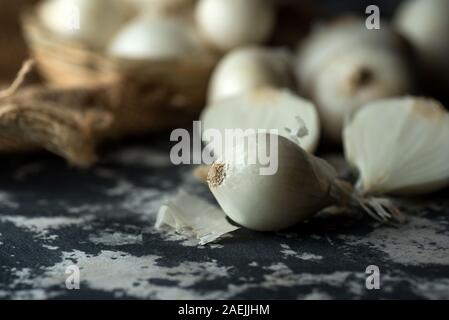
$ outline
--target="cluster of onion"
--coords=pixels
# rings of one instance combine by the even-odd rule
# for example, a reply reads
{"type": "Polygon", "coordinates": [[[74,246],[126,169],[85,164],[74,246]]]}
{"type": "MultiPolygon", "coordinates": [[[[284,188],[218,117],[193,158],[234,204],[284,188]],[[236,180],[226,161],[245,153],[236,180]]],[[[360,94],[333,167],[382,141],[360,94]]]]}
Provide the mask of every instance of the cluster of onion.
{"type": "MultiPolygon", "coordinates": [[[[306,219],[327,206],[357,205],[380,221],[402,220],[388,200],[378,197],[386,195],[408,195],[421,194],[441,189],[449,184],[449,115],[436,100],[407,96],[414,91],[415,83],[403,38],[395,29],[384,22],[380,30],[367,30],[363,19],[350,18],[316,29],[301,45],[297,54],[293,59],[287,52],[254,46],[235,49],[220,62],[212,77],[209,92],[209,104],[201,116],[205,129],[245,128],[277,129],[279,133],[278,156],[279,169],[275,175],[259,175],[260,165],[247,162],[248,153],[242,153],[238,162],[227,159],[218,159],[208,172],[208,184],[216,199],[224,211],[232,220],[250,229],[265,231],[284,229],[306,219]],[[359,181],[354,189],[338,178],[334,169],[323,160],[312,155],[317,145],[321,126],[328,138],[336,142],[343,141],[346,160],[359,172],[359,181]],[[297,116],[301,117],[310,134],[307,140],[298,140],[291,135],[292,121],[297,116]],[[296,76],[299,93],[312,100],[315,104],[297,96],[291,77],[291,69],[296,76]]],[[[257,153],[267,154],[267,144],[257,143],[257,153]]],[[[247,136],[237,141],[237,145],[246,143],[247,136]]],[[[421,0],[412,0],[411,6],[417,6],[421,0]]],[[[437,4],[445,1],[433,0],[437,4]]],[[[254,139],[261,142],[267,139],[254,139]]],[[[442,22],[436,22],[441,28],[442,22]]]]}
{"type": "Polygon", "coordinates": [[[302,94],[316,102],[323,124],[324,132],[327,137],[336,142],[340,142],[345,117],[353,112],[366,103],[374,100],[406,94],[411,92],[414,84],[412,74],[402,47],[403,43],[396,31],[384,22],[379,30],[367,30],[364,19],[348,18],[317,29],[300,45],[295,63],[295,72],[297,76],[299,89],[302,94]]]}
{"type": "MultiPolygon", "coordinates": [[[[117,57],[136,59],[158,59],[191,56],[196,57],[210,46],[219,52],[227,53],[217,67],[211,79],[207,106],[201,117],[204,129],[277,129],[279,134],[279,167],[276,175],[260,176],[257,164],[224,162],[221,158],[209,171],[209,186],[225,213],[243,226],[258,230],[277,230],[302,221],[326,206],[353,204],[361,206],[370,214],[381,220],[390,220],[394,213],[387,203],[365,197],[369,195],[426,193],[444,187],[449,183],[449,116],[436,101],[417,98],[392,98],[413,92],[414,82],[404,51],[402,39],[393,28],[383,23],[381,30],[367,30],[362,19],[351,19],[317,29],[302,43],[296,56],[284,50],[263,48],[257,45],[266,41],[273,31],[276,17],[274,4],[268,0],[128,0],[45,0],[39,8],[39,16],[46,27],[62,37],[79,41],[117,57]],[[347,160],[359,170],[359,181],[355,190],[337,178],[335,170],[323,160],[312,155],[319,142],[321,127],[326,135],[336,142],[343,140],[347,160]],[[79,17],[79,27],[74,20],[67,21],[75,16],[79,17]],[[314,102],[298,96],[297,87],[300,94],[314,102]]],[[[399,12],[395,24],[403,35],[409,39],[424,70],[437,74],[447,72],[448,41],[447,0],[410,0],[399,12]]],[[[258,152],[267,152],[265,144],[257,144],[258,152]]]]}
{"type": "MultiPolygon", "coordinates": [[[[362,208],[366,213],[380,221],[399,221],[403,218],[388,199],[378,198],[387,195],[403,195],[407,196],[423,194],[439,190],[449,185],[449,114],[436,100],[412,97],[405,97],[374,101],[362,107],[348,122],[344,130],[345,159],[358,170],[359,178],[355,189],[338,178],[335,170],[325,161],[306,152],[299,144],[279,135],[277,154],[278,171],[273,175],[260,175],[261,164],[249,162],[250,151],[239,154],[240,160],[221,159],[214,163],[208,174],[208,181],[210,189],[226,214],[235,221],[248,228],[263,231],[279,230],[301,222],[329,206],[354,206],[362,208]]],[[[257,154],[268,154],[266,139],[256,139],[257,154]]],[[[247,144],[246,140],[251,136],[246,136],[238,139],[236,149],[247,144]]]]}
{"type": "Polygon", "coordinates": [[[380,30],[367,30],[364,19],[340,19],[328,25],[319,26],[300,44],[295,62],[295,72],[300,93],[315,102],[319,111],[324,133],[332,141],[341,142],[343,125],[346,117],[368,102],[413,93],[416,89],[417,81],[422,86],[433,86],[430,91],[437,91],[447,87],[449,79],[449,41],[447,35],[449,31],[449,0],[409,0],[403,2],[398,9],[391,25],[382,20],[380,30]],[[422,72],[416,82],[414,69],[418,69],[422,72]],[[417,60],[417,64],[411,66],[417,60]]]}
{"type": "Polygon", "coordinates": [[[211,46],[220,51],[225,51],[241,45],[264,42],[270,35],[273,29],[275,20],[275,11],[270,1],[262,0],[133,0],[126,1],[116,0],[45,0],[39,8],[38,14],[45,26],[54,33],[66,38],[82,42],[93,48],[104,50],[116,57],[136,59],[153,59],[176,58],[188,56],[195,56],[211,46]],[[253,21],[258,21],[258,28],[252,26],[253,21]]]}
{"type": "Polygon", "coordinates": [[[294,93],[294,82],[292,78],[288,52],[281,50],[250,46],[235,49],[228,53],[218,64],[211,78],[208,95],[208,105],[202,113],[201,118],[204,130],[211,129],[218,129],[224,133],[226,129],[261,129],[265,130],[276,129],[281,136],[297,141],[298,137],[291,133],[298,129],[297,119],[301,118],[309,133],[300,143],[307,151],[313,153],[318,145],[320,134],[320,126],[318,114],[313,103],[302,98],[294,93]]]}

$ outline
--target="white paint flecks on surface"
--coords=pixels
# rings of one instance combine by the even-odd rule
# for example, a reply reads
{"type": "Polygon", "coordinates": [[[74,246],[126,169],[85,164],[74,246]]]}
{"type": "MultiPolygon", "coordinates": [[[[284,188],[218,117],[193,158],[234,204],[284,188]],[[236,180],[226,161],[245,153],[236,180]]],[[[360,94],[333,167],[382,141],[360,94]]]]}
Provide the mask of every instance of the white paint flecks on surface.
{"type": "Polygon", "coordinates": [[[68,213],[77,214],[85,214],[87,213],[92,214],[96,213],[101,212],[108,208],[109,207],[105,204],[100,204],[102,205],[96,204],[84,204],[80,206],[71,206],[66,209],[68,213]]]}
{"type": "Polygon", "coordinates": [[[281,252],[284,256],[285,257],[295,257],[297,256],[297,252],[291,249],[291,247],[287,244],[281,244],[281,248],[282,248],[281,252]]]}
{"type": "MultiPolygon", "coordinates": [[[[296,273],[284,263],[276,263],[264,268],[273,272],[264,276],[265,280],[259,284],[255,285],[261,288],[308,286],[312,287],[325,285],[340,289],[344,288],[344,292],[360,297],[364,294],[369,294],[369,290],[366,289],[366,275],[364,271],[360,272],[346,271],[336,271],[332,273],[323,274],[303,273],[296,273]]],[[[384,292],[391,292],[397,283],[407,284],[413,292],[424,298],[431,299],[449,299],[449,279],[445,278],[437,278],[430,280],[425,280],[418,277],[412,278],[407,274],[400,274],[393,276],[386,273],[382,273],[381,278],[381,290],[384,292]]],[[[254,287],[254,285],[249,286],[254,287]]]]}
{"type": "MultiPolygon", "coordinates": [[[[175,242],[179,245],[186,247],[194,247],[198,249],[205,249],[206,246],[198,246],[198,240],[194,238],[178,233],[171,229],[158,230],[151,228],[152,229],[147,229],[147,233],[148,232],[152,234],[156,234],[161,237],[164,241],[175,242]]],[[[224,245],[217,243],[210,243],[206,245],[208,249],[220,249],[224,248],[224,245]]],[[[231,237],[231,235],[226,235],[222,238],[231,237]]]]}
{"type": "Polygon", "coordinates": [[[332,287],[343,288],[348,292],[359,295],[365,290],[365,274],[363,273],[337,271],[333,273],[327,274],[295,273],[292,269],[282,262],[278,262],[262,268],[265,272],[262,281],[237,285],[229,284],[229,290],[235,294],[243,292],[250,289],[268,289],[284,287],[311,286],[316,286],[325,284],[332,287]]]}
{"type": "Polygon", "coordinates": [[[258,262],[254,261],[248,264],[250,267],[258,267],[259,266],[258,262]]]}
{"type": "MultiPolygon", "coordinates": [[[[233,267],[220,265],[219,261],[213,260],[198,262],[185,261],[169,267],[160,265],[161,257],[156,255],[134,256],[121,251],[102,251],[98,254],[88,254],[81,251],[76,250],[62,253],[61,261],[52,266],[41,268],[42,272],[35,276],[29,268],[11,270],[14,278],[11,289],[17,289],[10,292],[0,290],[0,298],[5,297],[16,299],[42,299],[56,297],[67,292],[65,286],[66,275],[65,271],[68,266],[73,265],[78,266],[80,273],[81,287],[113,293],[115,297],[126,297],[162,299],[230,299],[249,290],[260,289],[272,290],[278,288],[311,287],[312,293],[297,297],[303,299],[324,299],[331,298],[326,294],[312,289],[317,286],[328,286],[343,289],[349,294],[360,296],[368,292],[365,286],[366,275],[364,272],[338,271],[329,274],[297,273],[284,263],[279,262],[260,268],[262,272],[262,279],[249,278],[245,279],[239,278],[238,283],[233,283],[233,267]],[[196,290],[195,286],[206,282],[225,279],[226,289],[220,288],[208,290],[196,290]],[[19,290],[22,285],[31,286],[26,290],[19,290]]],[[[438,299],[449,299],[449,278],[439,278],[424,281],[418,278],[412,279],[406,274],[395,275],[383,274],[381,278],[381,287],[383,291],[390,292],[395,284],[399,282],[409,285],[412,291],[425,298],[438,299]]],[[[249,264],[256,268],[258,264],[253,262],[249,264]]]]}
{"type": "MultiPolygon", "coordinates": [[[[56,295],[64,293],[66,276],[65,271],[68,266],[75,264],[80,270],[81,287],[85,286],[90,288],[114,293],[117,298],[126,295],[130,297],[162,299],[217,299],[224,293],[217,291],[199,292],[193,289],[194,285],[201,282],[229,278],[230,268],[221,266],[214,260],[203,262],[183,262],[176,266],[168,267],[159,266],[157,262],[161,257],[154,255],[136,257],[120,251],[101,251],[97,256],[75,250],[70,252],[64,252],[60,263],[44,268],[44,274],[34,277],[30,274],[29,269],[23,269],[15,272],[16,279],[13,285],[28,284],[34,285],[32,290],[14,292],[13,298],[26,298],[35,299],[48,298],[44,292],[51,292],[56,295]],[[163,284],[164,281],[177,284],[176,286],[163,284]],[[50,288],[54,290],[46,290],[50,288]]],[[[0,290],[0,298],[7,293],[0,290]]]]}
{"type": "Polygon", "coordinates": [[[313,289],[311,293],[304,295],[299,296],[298,299],[303,300],[332,300],[332,297],[328,294],[324,292],[322,292],[316,289],[313,289]]]}
{"type": "Polygon", "coordinates": [[[105,191],[108,196],[115,197],[123,197],[123,199],[120,203],[120,207],[124,209],[140,215],[144,218],[156,219],[157,212],[165,200],[170,194],[154,188],[144,188],[136,185],[116,172],[106,169],[96,169],[96,174],[102,178],[109,179],[114,181],[114,186],[113,186],[105,191]]]}
{"type": "Polygon", "coordinates": [[[89,241],[90,241],[96,244],[101,244],[111,246],[118,246],[134,244],[142,244],[143,242],[141,234],[129,234],[121,232],[110,232],[104,231],[98,234],[93,234],[89,236],[89,241]]]}
{"type": "Polygon", "coordinates": [[[281,252],[285,258],[291,257],[303,260],[311,260],[309,261],[317,260],[321,260],[324,258],[321,256],[310,253],[294,251],[288,244],[281,244],[282,249],[281,252]]]}
{"type": "Polygon", "coordinates": [[[50,250],[57,250],[60,248],[57,246],[53,246],[45,244],[43,244],[42,247],[47,249],[50,250]]]}
{"type": "Polygon", "coordinates": [[[72,225],[78,225],[86,222],[92,220],[91,216],[82,217],[78,218],[66,217],[36,217],[14,216],[0,216],[0,221],[5,221],[13,223],[16,227],[23,228],[32,232],[35,233],[37,238],[49,240],[54,240],[58,235],[51,234],[51,230],[56,230],[60,228],[65,227],[72,225]]]}
{"type": "Polygon", "coordinates": [[[421,217],[410,217],[410,222],[398,228],[391,228],[385,227],[377,228],[373,231],[362,238],[351,235],[339,236],[345,240],[345,244],[351,246],[365,245],[373,248],[388,255],[392,262],[406,265],[421,266],[430,264],[443,265],[449,265],[449,235],[446,231],[446,227],[437,219],[428,219],[421,217]]]}
{"type": "Polygon", "coordinates": [[[445,300],[449,299],[449,279],[441,279],[438,281],[431,282],[421,281],[416,281],[414,286],[412,286],[412,290],[418,295],[422,295],[423,291],[425,294],[427,299],[436,300],[441,299],[445,299],[445,300]]]}
{"type": "Polygon", "coordinates": [[[124,201],[123,199],[122,207],[133,212],[137,213],[149,218],[155,219],[159,208],[162,204],[164,200],[160,190],[152,189],[138,188],[134,188],[131,192],[126,195],[124,201]]]}
{"type": "Polygon", "coordinates": [[[180,234],[175,231],[171,229],[158,230],[153,228],[147,230],[153,234],[157,234],[165,241],[176,242],[181,245],[185,247],[198,247],[199,249],[203,249],[206,247],[202,246],[198,246],[198,240],[194,238],[186,236],[187,235],[180,234]]]}
{"type": "Polygon", "coordinates": [[[299,255],[298,258],[302,260],[321,260],[324,258],[321,256],[309,253],[303,253],[299,255]]]}

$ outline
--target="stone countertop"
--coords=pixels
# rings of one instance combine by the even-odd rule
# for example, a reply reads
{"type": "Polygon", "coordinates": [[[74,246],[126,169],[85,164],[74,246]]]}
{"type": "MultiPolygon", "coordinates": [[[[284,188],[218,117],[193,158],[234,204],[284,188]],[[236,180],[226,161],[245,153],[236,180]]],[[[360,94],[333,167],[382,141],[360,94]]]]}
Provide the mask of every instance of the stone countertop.
{"type": "Polygon", "coordinates": [[[449,298],[449,211],[445,193],[403,204],[403,209],[410,215],[410,222],[399,228],[381,226],[368,219],[316,218],[307,223],[282,233],[259,233],[241,229],[216,244],[201,246],[172,232],[158,231],[153,227],[159,206],[181,188],[192,194],[214,201],[205,186],[195,180],[190,166],[171,166],[168,147],[162,142],[148,146],[137,144],[110,151],[98,165],[88,171],[71,168],[61,159],[46,154],[20,157],[3,157],[0,178],[0,298],[11,299],[83,298],[199,299],[310,299],[449,298]],[[366,267],[376,264],[380,271],[380,290],[366,289],[366,267]],[[66,289],[66,268],[75,264],[80,270],[80,290],[66,289]]]}

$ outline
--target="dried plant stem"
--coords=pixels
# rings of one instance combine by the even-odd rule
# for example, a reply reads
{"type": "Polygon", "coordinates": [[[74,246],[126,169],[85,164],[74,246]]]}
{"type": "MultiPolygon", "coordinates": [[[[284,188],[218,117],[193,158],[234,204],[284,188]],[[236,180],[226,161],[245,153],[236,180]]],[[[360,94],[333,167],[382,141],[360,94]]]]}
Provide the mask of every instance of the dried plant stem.
{"type": "Polygon", "coordinates": [[[330,193],[331,197],[337,200],[340,208],[361,208],[363,212],[375,220],[379,222],[393,226],[397,226],[407,222],[407,218],[390,199],[375,197],[368,197],[358,194],[348,182],[336,178],[331,184],[330,193]]]}
{"type": "Polygon", "coordinates": [[[163,77],[149,81],[139,81],[132,77],[135,73],[126,73],[118,77],[113,77],[108,81],[98,81],[98,85],[90,82],[78,87],[52,87],[41,85],[23,88],[27,76],[33,69],[33,60],[27,60],[8,89],[0,91],[0,153],[32,150],[42,148],[66,158],[71,164],[84,167],[92,164],[96,159],[95,151],[98,144],[107,139],[139,134],[188,125],[190,121],[196,117],[201,109],[203,93],[200,89],[181,95],[177,87],[168,86],[163,77]]]}
{"type": "Polygon", "coordinates": [[[25,146],[31,147],[36,146],[44,148],[65,158],[72,164],[83,167],[92,164],[95,160],[95,147],[104,135],[106,130],[112,125],[113,117],[111,112],[102,108],[91,105],[87,108],[79,107],[85,99],[94,94],[95,92],[67,90],[58,90],[40,87],[20,91],[10,98],[0,100],[0,134],[3,138],[0,142],[0,150],[23,150],[25,146]]]}
{"type": "Polygon", "coordinates": [[[7,89],[0,91],[0,99],[4,99],[8,97],[13,95],[25,81],[26,76],[30,73],[34,65],[34,61],[30,59],[26,61],[25,61],[22,66],[16,77],[16,78],[13,82],[7,89]]]}
{"type": "Polygon", "coordinates": [[[65,158],[71,163],[78,166],[87,166],[95,161],[95,148],[104,131],[111,126],[113,120],[112,113],[104,109],[95,97],[100,97],[101,89],[57,89],[40,86],[23,89],[19,88],[24,84],[26,77],[32,70],[34,64],[33,60],[27,60],[23,65],[16,78],[8,88],[0,92],[0,152],[22,151],[39,148],[44,148],[65,158]]]}
{"type": "Polygon", "coordinates": [[[19,153],[28,152],[39,149],[39,147],[34,144],[30,142],[23,141],[22,139],[8,136],[9,137],[2,136],[0,133],[0,154],[11,153],[19,153]]]}
{"type": "Polygon", "coordinates": [[[0,152],[26,151],[31,149],[44,148],[65,158],[72,164],[83,167],[91,165],[96,160],[95,151],[97,145],[106,139],[138,134],[151,131],[186,125],[199,109],[183,108],[184,99],[159,84],[140,86],[132,81],[112,82],[95,86],[91,84],[79,88],[67,87],[50,87],[42,85],[31,87],[21,88],[27,76],[32,70],[33,63],[31,60],[26,62],[9,88],[0,92],[0,152]],[[167,101],[171,102],[168,106],[167,101]]]}
{"type": "Polygon", "coordinates": [[[196,179],[202,183],[207,185],[207,178],[209,170],[212,167],[209,165],[198,165],[200,166],[196,167],[193,173],[196,179]]]}

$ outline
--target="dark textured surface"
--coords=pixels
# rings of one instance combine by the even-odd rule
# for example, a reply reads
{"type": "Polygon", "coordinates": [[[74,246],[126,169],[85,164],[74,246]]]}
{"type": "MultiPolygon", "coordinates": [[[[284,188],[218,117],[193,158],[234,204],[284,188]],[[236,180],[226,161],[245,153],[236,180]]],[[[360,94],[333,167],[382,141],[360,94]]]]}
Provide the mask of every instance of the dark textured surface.
{"type": "MultiPolygon", "coordinates": [[[[194,242],[171,233],[156,231],[153,227],[157,210],[165,199],[175,194],[180,187],[214,202],[206,187],[194,180],[191,167],[172,167],[169,161],[167,139],[160,139],[158,143],[144,143],[109,152],[106,160],[90,170],[83,171],[68,167],[63,160],[46,154],[17,157],[0,156],[0,298],[30,298],[34,299],[53,298],[93,299],[106,298],[198,299],[215,298],[323,299],[336,298],[449,298],[449,215],[447,191],[426,199],[403,204],[403,210],[409,214],[410,222],[398,229],[378,225],[368,219],[318,218],[307,224],[282,233],[261,233],[239,230],[217,244],[199,247],[194,242]],[[73,264],[80,268],[80,290],[66,290],[66,267],[73,264]],[[365,269],[369,265],[378,265],[380,273],[380,290],[367,290],[365,269]]],[[[309,1],[332,16],[350,10],[362,14],[367,4],[381,4],[381,14],[389,16],[399,1],[355,1],[309,1]]]]}
{"type": "Polygon", "coordinates": [[[380,226],[367,219],[355,220],[340,218],[316,218],[307,224],[282,233],[261,233],[239,230],[217,244],[198,248],[195,243],[174,234],[155,230],[153,226],[156,213],[161,203],[180,188],[213,201],[206,188],[192,177],[190,166],[172,167],[168,158],[169,150],[164,138],[158,144],[148,146],[142,145],[131,146],[110,152],[105,160],[96,167],[86,171],[70,168],[60,159],[46,155],[13,158],[2,157],[0,193],[0,298],[138,298],[169,299],[186,298],[192,299],[215,298],[318,298],[449,298],[449,216],[444,194],[404,205],[404,210],[412,217],[408,224],[398,229],[380,226]],[[80,268],[81,290],[67,290],[65,286],[65,268],[74,263],[80,268]],[[365,286],[367,265],[378,265],[381,273],[381,290],[367,290],[365,286]]]}

